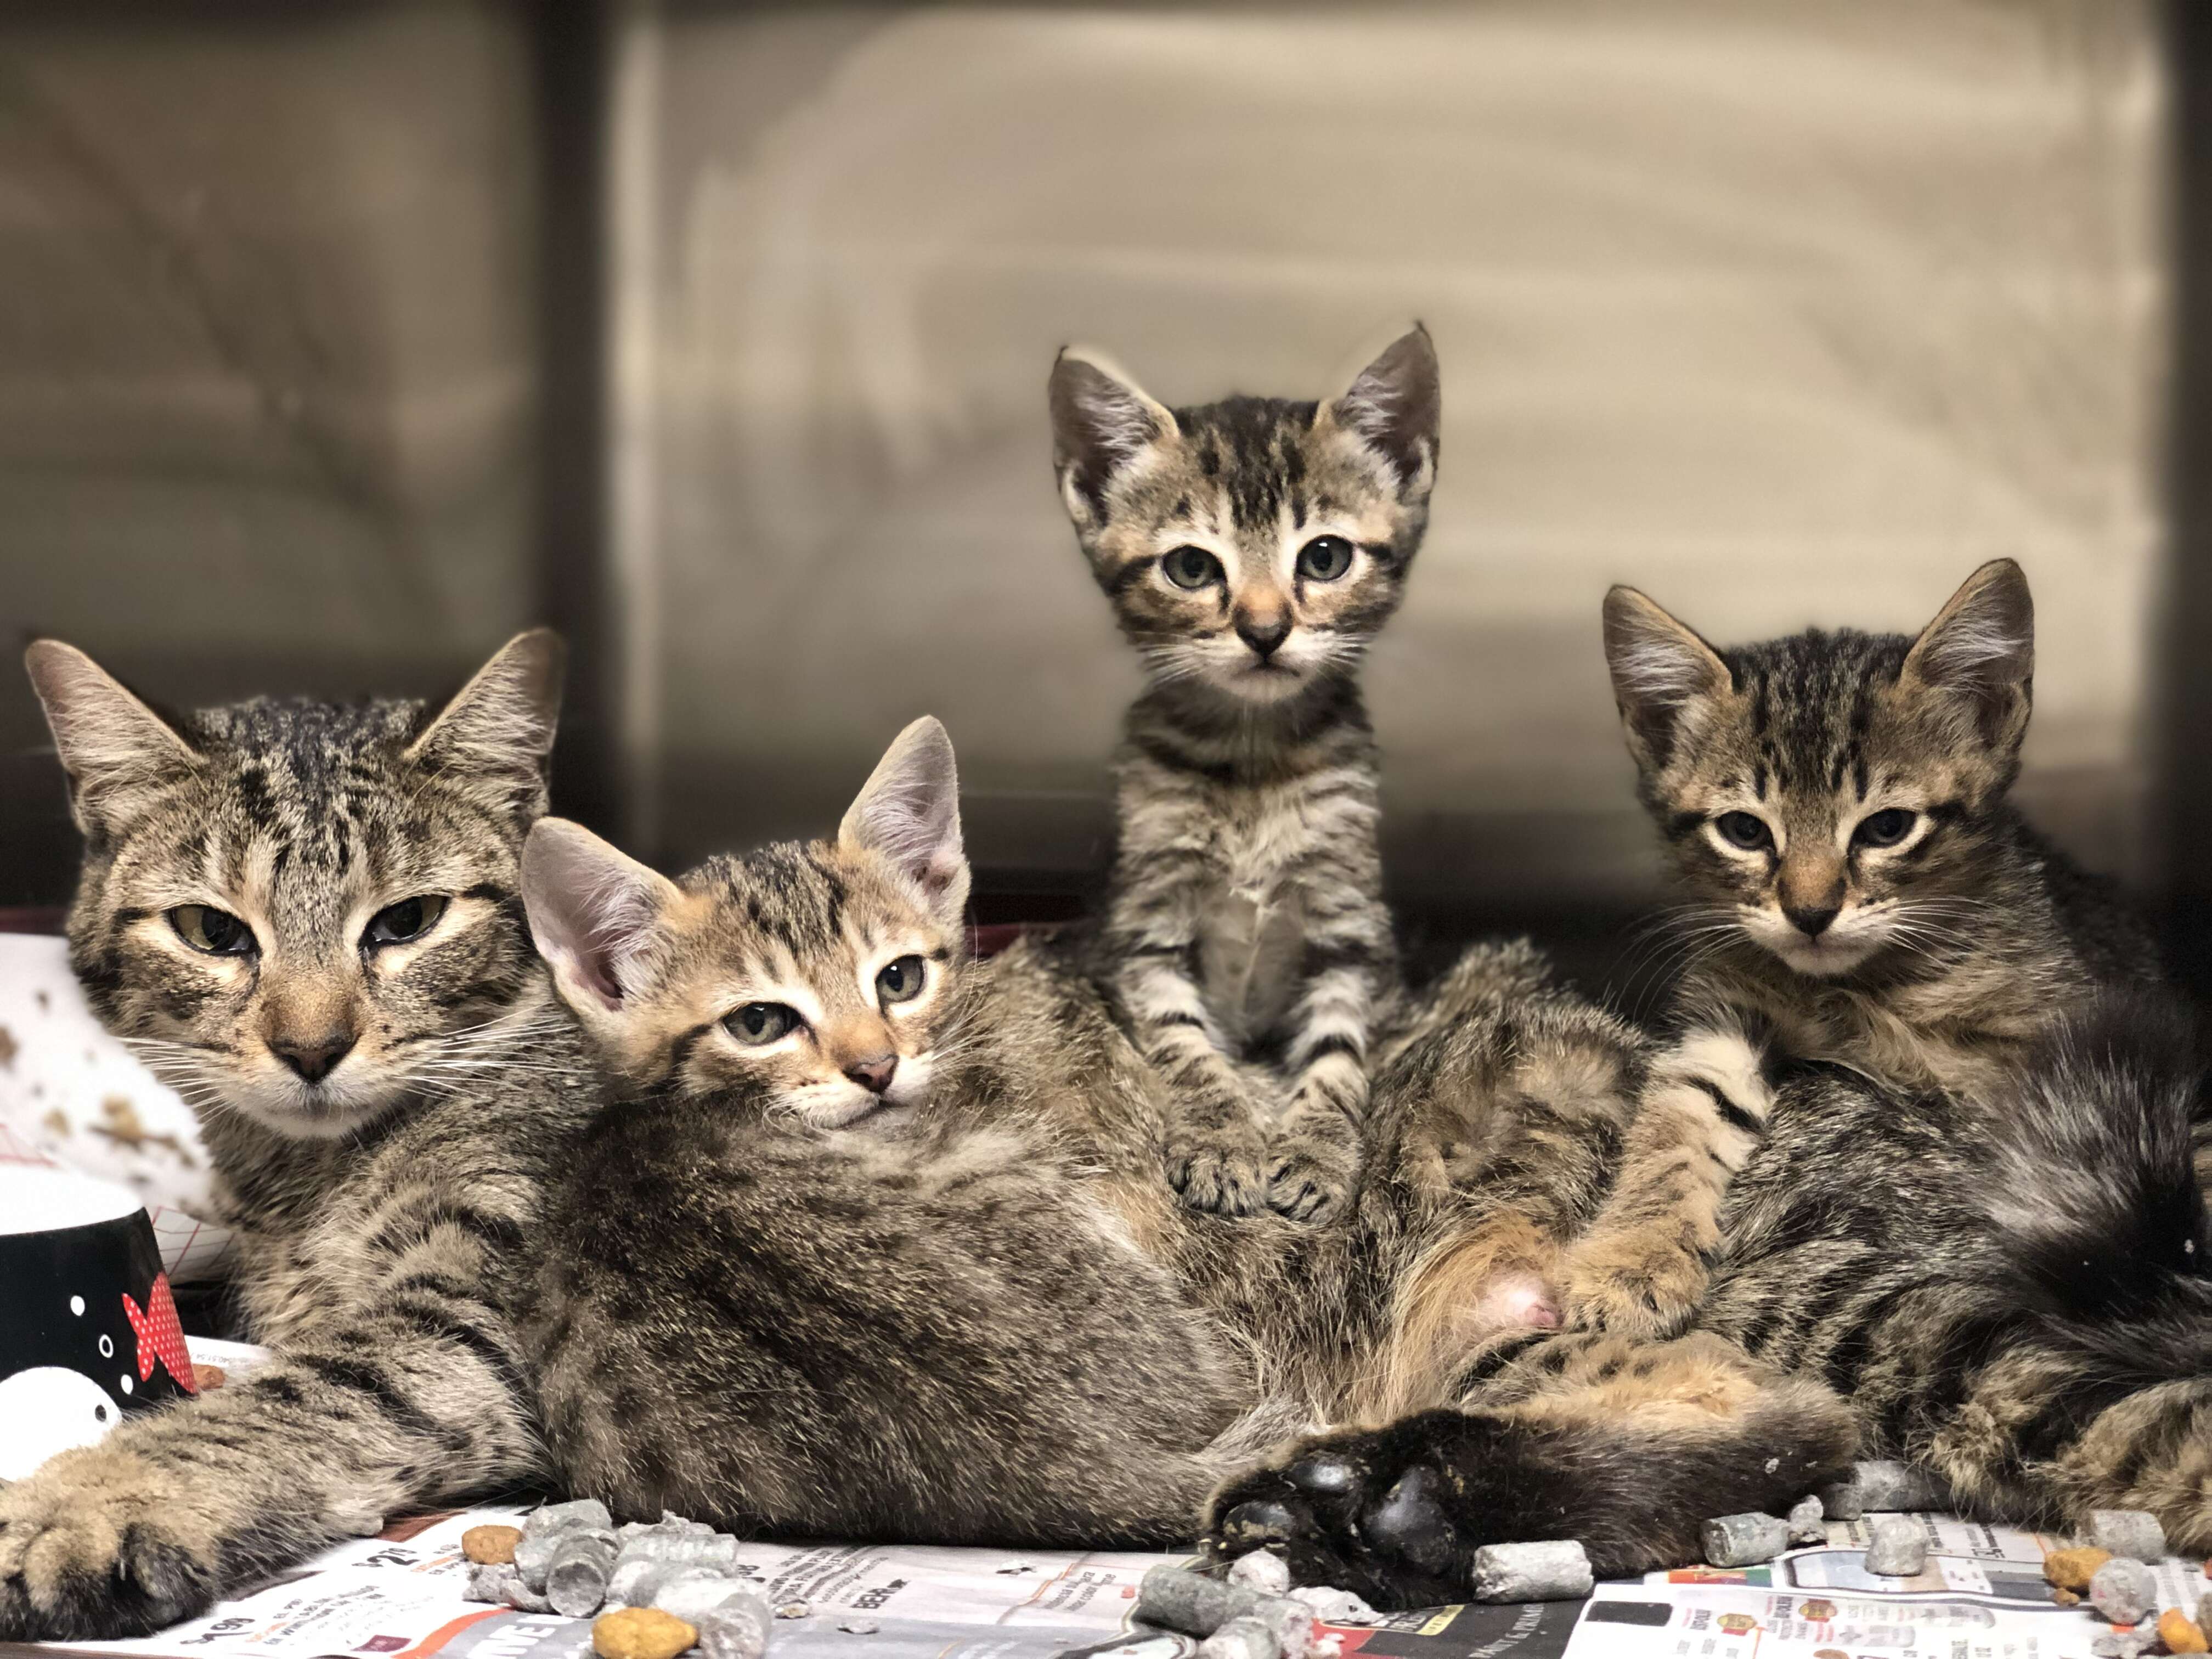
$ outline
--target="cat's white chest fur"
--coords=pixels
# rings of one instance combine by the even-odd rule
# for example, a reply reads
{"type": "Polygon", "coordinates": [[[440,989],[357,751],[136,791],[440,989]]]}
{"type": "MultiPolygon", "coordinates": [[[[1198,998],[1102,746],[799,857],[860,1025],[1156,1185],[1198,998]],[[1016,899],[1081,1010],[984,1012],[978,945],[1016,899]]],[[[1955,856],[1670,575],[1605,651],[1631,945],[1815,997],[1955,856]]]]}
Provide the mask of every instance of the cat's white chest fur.
{"type": "Polygon", "coordinates": [[[1272,821],[1264,817],[1257,825],[1224,825],[1222,878],[1206,893],[1199,932],[1200,985],[1210,1012],[1241,1047],[1279,1026],[1290,1012],[1297,991],[1306,928],[1304,893],[1286,872],[1293,849],[1285,846],[1272,821]]]}

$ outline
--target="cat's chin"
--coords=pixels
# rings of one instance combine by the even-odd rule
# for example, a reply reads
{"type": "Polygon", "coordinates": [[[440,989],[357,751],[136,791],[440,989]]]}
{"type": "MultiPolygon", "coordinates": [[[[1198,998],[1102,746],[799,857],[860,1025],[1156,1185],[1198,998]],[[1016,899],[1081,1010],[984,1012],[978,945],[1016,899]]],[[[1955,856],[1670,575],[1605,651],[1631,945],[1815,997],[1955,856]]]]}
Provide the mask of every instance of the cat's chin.
{"type": "Polygon", "coordinates": [[[283,1138],[303,1140],[334,1139],[358,1132],[388,1114],[404,1098],[407,1091],[402,1084],[366,1085],[349,1082],[337,1085],[253,1086],[251,1083],[225,1091],[222,1107],[283,1138]]]}
{"type": "Polygon", "coordinates": [[[1766,950],[1791,970],[1808,978],[1832,979],[1854,971],[1870,959],[1879,947],[1876,942],[1826,943],[1818,941],[1791,943],[1761,940],[1766,950]]]}

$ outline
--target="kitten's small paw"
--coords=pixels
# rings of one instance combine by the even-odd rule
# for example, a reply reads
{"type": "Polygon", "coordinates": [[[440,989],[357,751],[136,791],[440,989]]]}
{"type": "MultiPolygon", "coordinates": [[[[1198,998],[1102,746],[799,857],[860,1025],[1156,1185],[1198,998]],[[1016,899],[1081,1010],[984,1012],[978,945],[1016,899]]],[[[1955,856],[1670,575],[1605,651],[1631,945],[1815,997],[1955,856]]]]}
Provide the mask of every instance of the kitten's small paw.
{"type": "Polygon", "coordinates": [[[1350,1150],[1309,1138],[1278,1146],[1267,1175],[1267,1204],[1272,1209],[1292,1219],[1317,1223],[1329,1222],[1343,1212],[1351,1196],[1357,1161],[1350,1150]]]}
{"type": "Polygon", "coordinates": [[[1166,1146],[1167,1178],[1187,1208],[1237,1216],[1257,1213],[1267,1204],[1266,1149],[1256,1132],[1219,1128],[1171,1131],[1166,1146]]]}
{"type": "Polygon", "coordinates": [[[208,1541],[186,1536],[192,1512],[173,1476],[126,1451],[96,1448],[63,1455],[26,1481],[0,1487],[0,1642],[114,1639],[145,1636],[206,1610],[219,1591],[208,1541]]]}
{"type": "Polygon", "coordinates": [[[1643,1338],[1665,1338],[1678,1334],[1687,1326],[1707,1284],[1707,1270],[1701,1256],[1674,1247],[1655,1248],[1603,1238],[1589,1241],[1567,1264],[1561,1304],[1565,1322],[1571,1328],[1599,1330],[1643,1338]]]}

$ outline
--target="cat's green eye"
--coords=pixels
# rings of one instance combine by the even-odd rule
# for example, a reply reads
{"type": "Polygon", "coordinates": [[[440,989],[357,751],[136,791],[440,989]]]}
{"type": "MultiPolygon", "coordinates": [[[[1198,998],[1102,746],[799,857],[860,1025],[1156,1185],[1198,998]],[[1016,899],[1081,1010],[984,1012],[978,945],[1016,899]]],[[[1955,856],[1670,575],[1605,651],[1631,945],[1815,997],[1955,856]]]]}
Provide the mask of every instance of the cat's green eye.
{"type": "Polygon", "coordinates": [[[1206,550],[1192,545],[1183,545],[1172,550],[1162,559],[1161,567],[1168,580],[1180,588],[1194,590],[1223,580],[1224,573],[1218,560],[1206,550]]]}
{"type": "Polygon", "coordinates": [[[167,915],[174,931],[190,947],[205,953],[222,956],[241,956],[252,953],[258,947],[250,927],[237,918],[211,907],[187,904],[171,909],[167,915]]]}
{"type": "Polygon", "coordinates": [[[1310,539],[1299,551],[1297,565],[1297,574],[1306,580],[1326,582],[1338,580],[1348,571],[1352,561],[1353,550],[1350,542],[1341,537],[1325,535],[1310,539]]]}
{"type": "Polygon", "coordinates": [[[801,1022],[796,1012],[786,1005],[769,1002],[755,1002],[744,1005],[727,1016],[723,1022],[726,1029],[741,1042],[750,1045],[763,1045],[777,1041],[798,1027],[801,1022]]]}
{"type": "Polygon", "coordinates": [[[1917,814],[1910,810],[1892,808],[1873,813],[1858,823],[1853,831],[1852,841],[1856,845],[1877,848],[1895,846],[1908,835],[1917,821],[1917,814]]]}
{"type": "Polygon", "coordinates": [[[916,955],[908,955],[896,959],[884,968],[877,976],[876,984],[880,1000],[886,1005],[910,1000],[919,994],[926,981],[926,968],[922,958],[916,955]]]}
{"type": "Polygon", "coordinates": [[[425,933],[443,915],[449,901],[443,896],[423,896],[400,901],[380,910],[371,920],[363,935],[363,945],[371,947],[410,941],[425,933]]]}
{"type": "Polygon", "coordinates": [[[1765,823],[1752,813],[1739,811],[1723,813],[1714,823],[1723,839],[1731,846],[1746,850],[1760,850],[1771,846],[1771,835],[1765,823]]]}

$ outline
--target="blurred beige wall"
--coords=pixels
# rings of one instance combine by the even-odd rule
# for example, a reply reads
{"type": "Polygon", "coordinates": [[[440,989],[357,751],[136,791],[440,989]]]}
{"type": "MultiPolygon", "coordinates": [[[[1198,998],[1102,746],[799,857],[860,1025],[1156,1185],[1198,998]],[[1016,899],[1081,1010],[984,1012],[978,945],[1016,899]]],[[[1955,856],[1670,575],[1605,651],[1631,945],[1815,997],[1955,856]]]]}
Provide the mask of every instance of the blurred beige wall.
{"type": "Polygon", "coordinates": [[[1050,489],[1042,388],[1054,349],[1072,338],[1103,345],[1170,403],[1231,391],[1322,394],[1347,351],[1397,318],[1425,319],[1446,365],[1443,466],[1427,550],[1370,676],[1386,754],[1394,872],[1406,890],[1455,897],[1618,896],[1641,890],[1650,869],[1597,647],[1596,605],[1608,582],[1632,580],[1723,641],[1819,623],[1913,628],[1977,562],[2002,552],[2027,565],[2042,617],[2031,798],[2099,863],[2130,868],[2141,833],[2144,641],[2160,529],[2152,485],[2161,331],[2157,71],[2151,8],[2113,0],[1500,3],[1413,8],[678,8],[632,26],[617,148],[654,187],[625,219],[619,340],[630,468],[620,494],[622,557],[654,577],[633,635],[647,647],[672,843],[684,850],[823,823],[900,722],[925,709],[946,719],[964,763],[975,850],[1000,866],[1082,867],[1100,854],[1104,760],[1135,679],[1050,489]]]}

